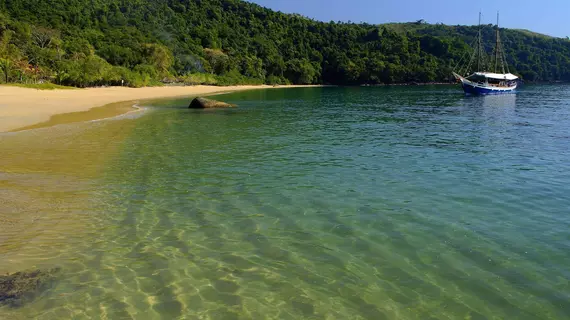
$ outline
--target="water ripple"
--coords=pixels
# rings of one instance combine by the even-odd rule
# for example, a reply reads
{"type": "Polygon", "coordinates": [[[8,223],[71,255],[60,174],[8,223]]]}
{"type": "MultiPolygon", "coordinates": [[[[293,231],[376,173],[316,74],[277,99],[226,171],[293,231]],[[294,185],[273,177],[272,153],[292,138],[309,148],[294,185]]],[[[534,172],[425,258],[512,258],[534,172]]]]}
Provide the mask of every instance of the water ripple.
{"type": "MultiPolygon", "coordinates": [[[[241,106],[237,110],[206,112],[185,110],[186,101],[170,101],[153,107],[153,112],[135,119],[132,134],[121,141],[120,154],[108,162],[101,176],[90,184],[89,195],[96,194],[96,206],[85,207],[97,220],[80,241],[71,242],[60,260],[67,275],[53,288],[19,310],[0,309],[10,315],[45,318],[96,317],[150,319],[300,319],[558,319],[570,317],[569,256],[570,165],[567,129],[570,125],[570,90],[565,86],[529,86],[513,96],[464,97],[453,87],[403,88],[321,88],[240,92],[222,97],[241,106]]],[[[0,183],[24,183],[22,178],[2,173],[0,183]]]]}

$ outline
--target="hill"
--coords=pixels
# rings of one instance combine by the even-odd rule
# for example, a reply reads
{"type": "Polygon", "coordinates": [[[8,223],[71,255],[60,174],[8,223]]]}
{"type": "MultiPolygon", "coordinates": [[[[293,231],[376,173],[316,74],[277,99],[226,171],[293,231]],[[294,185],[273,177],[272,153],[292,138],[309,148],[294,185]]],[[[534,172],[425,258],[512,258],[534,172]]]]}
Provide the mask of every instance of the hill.
{"type": "MultiPolygon", "coordinates": [[[[0,74],[5,82],[47,80],[66,85],[83,86],[126,83],[132,87],[176,81],[191,83],[230,84],[246,83],[347,84],[447,81],[452,69],[470,50],[469,46],[477,32],[477,27],[434,25],[421,23],[377,25],[313,21],[305,17],[277,12],[241,0],[58,0],[0,0],[0,74]]],[[[503,29],[502,34],[511,71],[530,81],[570,81],[570,41],[536,34],[526,31],[503,29]]],[[[493,25],[486,25],[483,29],[485,39],[493,39],[493,25]]]]}
{"type": "MultiPolygon", "coordinates": [[[[391,30],[401,33],[412,32],[418,32],[423,33],[432,34],[438,30],[446,32],[457,33],[457,27],[463,27],[461,26],[450,26],[442,24],[429,24],[423,21],[424,20],[420,20],[416,22],[394,23],[388,23],[379,25],[391,30]]],[[[562,39],[539,33],[524,29],[506,29],[502,28],[501,31],[510,30],[506,32],[519,32],[527,36],[532,37],[539,37],[547,39],[562,39]]],[[[474,30],[478,30],[478,26],[472,25],[474,26],[462,26],[474,29],[474,30]]],[[[495,27],[492,25],[486,25],[488,26],[495,27]]]]}

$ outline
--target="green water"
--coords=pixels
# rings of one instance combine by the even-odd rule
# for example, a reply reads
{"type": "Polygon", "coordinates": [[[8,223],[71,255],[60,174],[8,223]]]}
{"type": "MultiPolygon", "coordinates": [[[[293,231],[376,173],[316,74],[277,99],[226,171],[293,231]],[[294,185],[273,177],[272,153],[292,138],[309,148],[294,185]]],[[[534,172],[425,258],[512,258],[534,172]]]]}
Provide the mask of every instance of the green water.
{"type": "MultiPolygon", "coordinates": [[[[185,109],[189,99],[157,102],[140,117],[62,126],[21,133],[19,137],[34,139],[39,133],[66,134],[62,141],[71,141],[83,131],[96,138],[103,132],[119,132],[110,136],[101,136],[96,154],[108,154],[95,174],[86,176],[65,171],[42,178],[43,184],[69,186],[58,193],[60,215],[81,227],[59,228],[57,241],[22,257],[22,249],[4,250],[0,257],[0,268],[61,266],[61,275],[49,288],[19,307],[0,306],[0,318],[81,319],[544,319],[569,319],[570,311],[570,86],[527,86],[515,96],[464,97],[456,86],[395,88],[316,88],[241,92],[218,97],[239,105],[238,109],[198,111],[185,109]],[[86,199],[70,203],[79,192],[86,199]]],[[[4,173],[3,180],[14,182],[37,177],[38,173],[4,173]]],[[[33,241],[22,246],[35,248],[42,241],[33,241]]]]}

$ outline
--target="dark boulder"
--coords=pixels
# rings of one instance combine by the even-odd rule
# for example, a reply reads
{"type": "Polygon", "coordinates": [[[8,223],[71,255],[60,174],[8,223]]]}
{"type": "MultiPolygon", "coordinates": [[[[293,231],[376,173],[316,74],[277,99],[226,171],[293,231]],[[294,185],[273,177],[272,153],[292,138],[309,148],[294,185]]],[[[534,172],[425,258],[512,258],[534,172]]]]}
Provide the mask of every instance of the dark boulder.
{"type": "Polygon", "coordinates": [[[49,286],[51,282],[55,279],[56,274],[59,272],[60,268],[52,268],[54,269],[42,270],[24,271],[6,275],[0,275],[0,305],[4,305],[17,306],[23,303],[24,300],[31,297],[39,292],[49,286]]]}
{"type": "Polygon", "coordinates": [[[205,98],[200,97],[196,97],[198,98],[193,99],[189,106],[189,108],[194,109],[215,108],[224,108],[237,107],[234,105],[223,102],[205,98]]]}

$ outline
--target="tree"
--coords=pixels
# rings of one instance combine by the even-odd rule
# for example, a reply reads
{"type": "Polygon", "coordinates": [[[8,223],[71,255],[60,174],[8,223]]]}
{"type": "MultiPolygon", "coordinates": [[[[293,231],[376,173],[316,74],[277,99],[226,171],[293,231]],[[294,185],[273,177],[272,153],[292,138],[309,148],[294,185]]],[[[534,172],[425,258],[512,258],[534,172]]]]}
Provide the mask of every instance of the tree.
{"type": "Polygon", "coordinates": [[[67,76],[63,79],[64,83],[68,82],[68,83],[76,85],[80,87],[84,87],[100,83],[105,77],[107,72],[111,67],[105,60],[95,55],[83,56],[85,55],[76,55],[74,59],[66,63],[62,68],[67,76]]]}
{"type": "Polygon", "coordinates": [[[8,59],[4,58],[0,58],[0,71],[1,71],[3,75],[3,79],[7,84],[9,81],[10,73],[11,73],[13,66],[13,62],[8,59]]]}
{"type": "Polygon", "coordinates": [[[315,82],[317,73],[313,65],[306,59],[294,59],[286,63],[287,68],[286,73],[287,78],[292,79],[294,83],[303,84],[310,84],[315,82]]]}
{"type": "Polygon", "coordinates": [[[166,46],[158,44],[146,44],[143,46],[143,50],[145,57],[145,62],[150,65],[152,65],[158,70],[160,75],[164,76],[168,74],[168,71],[171,66],[173,62],[173,57],[172,53],[166,46]]]}
{"type": "Polygon", "coordinates": [[[32,29],[31,38],[34,44],[40,48],[47,48],[51,46],[54,39],[59,38],[59,31],[43,27],[33,27],[32,29]]]}
{"type": "Polygon", "coordinates": [[[257,57],[253,56],[248,56],[243,58],[241,62],[241,73],[247,77],[260,79],[264,80],[266,71],[263,70],[263,63],[261,59],[257,57]]]}
{"type": "MultiPolygon", "coordinates": [[[[322,83],[355,85],[363,83],[399,83],[413,81],[446,81],[451,71],[464,56],[469,56],[471,44],[478,32],[478,27],[431,25],[422,20],[409,23],[378,25],[336,22],[325,23],[298,16],[273,11],[244,1],[232,0],[171,1],[107,0],[103,1],[81,0],[66,1],[0,0],[0,57],[13,61],[11,80],[18,80],[15,71],[21,69],[19,80],[41,77],[72,85],[114,84],[119,75],[133,79],[129,83],[140,85],[177,77],[182,82],[192,73],[198,72],[211,74],[192,77],[210,83],[288,83],[322,83]],[[93,65],[102,63],[99,59],[105,60],[109,74],[95,77],[79,74],[83,68],[93,69],[93,65]],[[30,68],[16,67],[23,60],[30,68]]],[[[570,39],[554,38],[526,31],[501,29],[510,70],[530,80],[568,80],[570,76],[570,39]]],[[[494,37],[494,26],[485,24],[482,28],[483,37],[491,41],[494,37]]]]}
{"type": "Polygon", "coordinates": [[[205,48],[204,52],[206,60],[211,68],[212,73],[220,75],[228,72],[231,68],[229,56],[220,50],[205,48]]]}
{"type": "Polygon", "coordinates": [[[12,36],[14,32],[10,30],[6,30],[1,34],[0,41],[0,57],[4,57],[8,55],[8,50],[12,36]]]}

